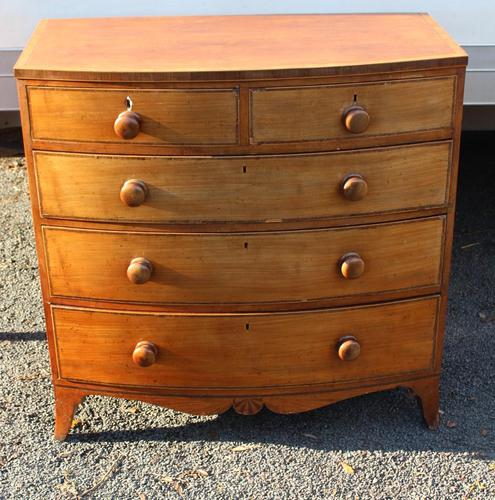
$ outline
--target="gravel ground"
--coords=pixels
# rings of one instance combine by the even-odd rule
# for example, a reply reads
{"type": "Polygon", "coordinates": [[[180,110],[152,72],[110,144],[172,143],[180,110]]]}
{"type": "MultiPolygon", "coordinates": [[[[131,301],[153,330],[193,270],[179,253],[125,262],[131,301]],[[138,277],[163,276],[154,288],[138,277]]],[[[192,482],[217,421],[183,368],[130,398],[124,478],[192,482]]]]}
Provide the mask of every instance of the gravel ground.
{"type": "Polygon", "coordinates": [[[195,417],[139,403],[100,397],[88,398],[77,413],[77,425],[67,442],[53,442],[53,400],[49,376],[49,366],[23,158],[0,158],[0,177],[3,187],[0,199],[0,498],[172,498],[182,496],[189,498],[383,498],[474,499],[495,498],[495,194],[494,156],[489,150],[495,138],[494,134],[464,136],[459,200],[441,396],[441,427],[436,433],[425,429],[416,400],[400,390],[365,396],[301,415],[281,416],[264,411],[254,417],[241,417],[232,412],[216,417],[195,417]]]}

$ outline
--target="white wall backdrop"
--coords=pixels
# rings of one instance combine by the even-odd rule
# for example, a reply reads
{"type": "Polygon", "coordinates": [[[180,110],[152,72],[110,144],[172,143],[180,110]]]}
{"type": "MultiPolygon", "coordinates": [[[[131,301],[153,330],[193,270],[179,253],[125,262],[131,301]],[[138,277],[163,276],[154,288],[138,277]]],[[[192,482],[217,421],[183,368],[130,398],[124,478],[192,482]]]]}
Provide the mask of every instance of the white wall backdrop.
{"type": "Polygon", "coordinates": [[[368,12],[428,12],[470,53],[470,61],[465,102],[469,104],[495,104],[495,0],[325,0],[249,0],[39,0],[0,0],[0,110],[16,109],[17,105],[11,67],[39,20],[52,17],[91,17],[114,16],[221,14],[368,12]]]}

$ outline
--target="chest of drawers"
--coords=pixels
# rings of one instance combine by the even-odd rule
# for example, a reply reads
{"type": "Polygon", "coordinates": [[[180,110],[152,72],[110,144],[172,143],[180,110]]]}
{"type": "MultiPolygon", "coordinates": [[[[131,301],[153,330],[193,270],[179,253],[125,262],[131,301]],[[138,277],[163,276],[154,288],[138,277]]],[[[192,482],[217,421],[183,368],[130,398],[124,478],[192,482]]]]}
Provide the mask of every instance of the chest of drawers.
{"type": "Polygon", "coordinates": [[[306,411],[347,398],[401,386],[411,388],[420,399],[427,424],[434,428],[438,422],[438,392],[449,271],[466,54],[425,14],[386,14],[83,19],[42,21],[16,66],[36,239],[55,394],[55,438],[66,438],[76,406],[90,393],[137,399],[196,414],[217,414],[233,407],[239,414],[253,414],[265,407],[280,414],[306,411]]]}

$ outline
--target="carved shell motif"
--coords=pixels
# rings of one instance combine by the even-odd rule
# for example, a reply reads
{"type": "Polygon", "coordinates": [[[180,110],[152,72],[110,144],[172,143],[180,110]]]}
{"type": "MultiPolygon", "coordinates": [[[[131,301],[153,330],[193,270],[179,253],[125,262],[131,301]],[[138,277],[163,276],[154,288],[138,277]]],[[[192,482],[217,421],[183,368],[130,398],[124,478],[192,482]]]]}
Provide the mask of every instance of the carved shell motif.
{"type": "Polygon", "coordinates": [[[264,405],[262,399],[235,399],[233,402],[233,407],[235,411],[239,414],[246,415],[253,415],[257,413],[262,409],[264,405]]]}

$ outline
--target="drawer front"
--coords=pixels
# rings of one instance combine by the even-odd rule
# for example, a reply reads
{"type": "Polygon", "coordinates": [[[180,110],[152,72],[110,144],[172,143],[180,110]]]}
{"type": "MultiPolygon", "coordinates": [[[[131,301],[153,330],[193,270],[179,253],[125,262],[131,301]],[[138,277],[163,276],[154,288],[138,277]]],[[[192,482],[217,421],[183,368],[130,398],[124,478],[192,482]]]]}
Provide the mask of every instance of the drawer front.
{"type": "Polygon", "coordinates": [[[307,154],[285,156],[237,157],[173,157],[89,155],[35,152],[35,163],[41,212],[44,217],[112,221],[129,221],[158,223],[283,221],[287,220],[327,218],[379,213],[445,205],[448,185],[451,143],[447,142],[339,153],[307,154]],[[344,180],[353,177],[363,177],[368,192],[360,199],[349,198],[349,191],[344,191],[344,180]],[[144,183],[146,188],[138,193],[139,206],[128,206],[136,202],[125,198],[123,202],[118,194],[128,192],[133,179],[144,183]]]}
{"type": "Polygon", "coordinates": [[[218,233],[178,234],[106,231],[43,227],[51,295],[134,302],[188,304],[257,303],[312,300],[405,289],[439,284],[444,227],[444,217],[435,217],[422,220],[327,230],[232,234],[218,233]],[[351,253],[357,253],[365,264],[364,272],[359,278],[345,279],[342,272],[358,273],[363,270],[359,258],[348,259],[351,253]],[[340,261],[343,256],[347,256],[347,264],[343,267],[340,261]]]}
{"type": "Polygon", "coordinates": [[[133,143],[170,145],[219,144],[238,144],[238,93],[236,89],[188,90],[160,90],[114,89],[110,90],[51,87],[28,87],[28,101],[31,124],[31,132],[34,139],[61,141],[120,143],[127,141],[117,136],[114,130],[114,123],[120,113],[126,110],[126,97],[130,97],[133,104],[132,111],[138,113],[141,119],[140,131],[136,137],[132,138],[133,143]]]}
{"type": "Polygon", "coordinates": [[[269,143],[311,141],[322,141],[332,139],[351,139],[361,136],[376,136],[442,129],[450,129],[453,125],[453,103],[455,92],[455,77],[436,78],[357,84],[283,88],[257,88],[251,90],[251,143],[269,143]],[[343,118],[345,111],[353,105],[363,106],[369,116],[369,126],[363,133],[352,133],[345,128],[343,118]]]}
{"type": "Polygon", "coordinates": [[[436,332],[437,297],[378,305],[309,312],[254,315],[173,315],[59,308],[52,308],[60,379],[122,385],[203,388],[241,388],[333,383],[431,370],[436,332]],[[145,368],[136,365],[132,359],[137,342],[149,341],[158,349],[154,364],[145,368]],[[341,338],[352,335],[360,347],[360,355],[351,361],[342,361],[338,354],[341,338]]]}

